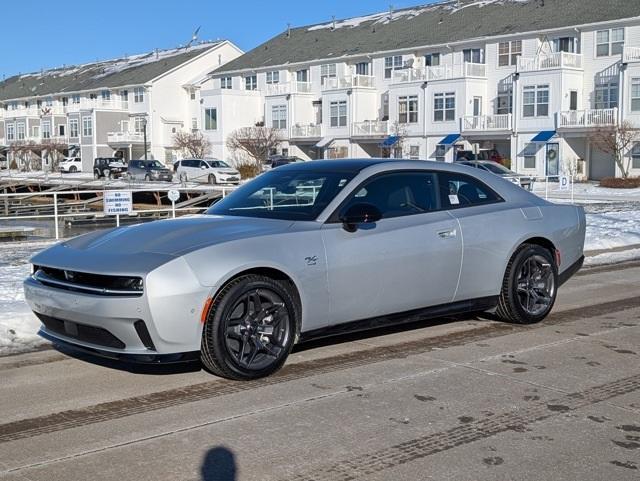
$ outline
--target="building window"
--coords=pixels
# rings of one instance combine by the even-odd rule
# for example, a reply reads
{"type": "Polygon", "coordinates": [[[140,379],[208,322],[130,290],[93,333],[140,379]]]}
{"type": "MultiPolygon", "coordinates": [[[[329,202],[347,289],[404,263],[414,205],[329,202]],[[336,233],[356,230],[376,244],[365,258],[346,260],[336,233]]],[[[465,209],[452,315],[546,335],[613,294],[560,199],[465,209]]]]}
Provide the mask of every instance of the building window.
{"type": "Polygon", "coordinates": [[[440,161],[443,162],[445,161],[446,150],[447,150],[445,145],[439,144],[436,147],[435,153],[435,157],[436,161],[440,161]]]}
{"type": "Polygon", "coordinates": [[[245,90],[257,90],[257,75],[250,75],[245,77],[245,90]]]}
{"type": "Polygon", "coordinates": [[[512,113],[513,101],[513,94],[511,90],[504,92],[499,92],[497,96],[496,105],[496,114],[501,115],[506,115],[512,113]]]}
{"type": "Polygon", "coordinates": [[[527,143],[523,151],[523,156],[524,160],[523,167],[526,169],[536,169],[536,157],[537,147],[535,143],[527,143]]]}
{"type": "Polygon", "coordinates": [[[65,136],[65,125],[63,124],[59,124],[58,127],[58,136],[63,137],[65,136]]]}
{"type": "Polygon", "coordinates": [[[134,118],[134,132],[138,134],[142,134],[144,132],[144,128],[145,120],[143,117],[139,116],[135,117],[134,118]]]}
{"type": "Polygon", "coordinates": [[[78,119],[70,119],[69,122],[69,133],[70,137],[74,138],[78,138],[79,128],[79,124],[78,119]]]}
{"type": "Polygon", "coordinates": [[[191,120],[191,128],[193,132],[197,131],[198,129],[198,122],[196,117],[193,117],[191,120]]]}
{"type": "Polygon", "coordinates": [[[434,122],[455,121],[455,93],[439,93],[434,95],[434,122]]]}
{"type": "Polygon", "coordinates": [[[287,129],[287,105],[273,105],[271,110],[272,118],[272,128],[277,129],[287,129]]]}
{"type": "Polygon", "coordinates": [[[330,103],[330,127],[343,127],[347,125],[347,101],[335,101],[330,103]]]}
{"type": "Polygon", "coordinates": [[[640,143],[635,143],[633,147],[631,152],[632,162],[631,168],[634,169],[640,169],[640,143]]]}
{"type": "Polygon", "coordinates": [[[137,87],[135,88],[134,89],[134,103],[140,103],[144,102],[144,88],[142,87],[137,87]]]}
{"type": "Polygon", "coordinates": [[[404,68],[403,57],[401,56],[391,56],[384,59],[385,64],[384,75],[385,79],[389,79],[392,78],[392,72],[396,70],[400,70],[404,68]]]}
{"type": "Polygon", "coordinates": [[[80,104],[80,95],[78,94],[73,94],[71,98],[72,98],[72,104],[80,104]]]}
{"type": "Polygon", "coordinates": [[[46,107],[52,107],[53,105],[53,98],[49,97],[47,98],[46,98],[44,103],[46,107]]]}
{"type": "Polygon", "coordinates": [[[24,140],[25,138],[25,124],[23,123],[17,123],[16,126],[16,132],[17,140],[24,140]]]}
{"type": "Polygon", "coordinates": [[[439,66],[441,58],[440,57],[440,53],[432,53],[424,56],[425,62],[425,66],[429,67],[432,66],[439,66]]]}
{"type": "Polygon", "coordinates": [[[309,70],[307,69],[304,69],[296,71],[296,81],[305,83],[309,82],[309,70]]]}
{"type": "Polygon", "coordinates": [[[92,119],[90,116],[86,116],[82,118],[82,132],[84,137],[91,137],[93,134],[93,128],[92,119]]]}
{"type": "Polygon", "coordinates": [[[195,90],[191,90],[190,93],[190,100],[195,100],[196,98],[196,94],[195,90]]]}
{"type": "Polygon", "coordinates": [[[370,63],[368,62],[360,62],[355,65],[355,74],[358,75],[369,76],[370,74],[370,63]]]}
{"type": "Polygon", "coordinates": [[[266,83],[269,84],[278,84],[280,80],[279,73],[279,71],[268,71],[270,72],[266,72],[266,83]]]}
{"type": "Polygon", "coordinates": [[[40,134],[40,130],[39,126],[35,125],[33,126],[32,127],[31,136],[34,138],[39,138],[40,134]]]}
{"type": "Polygon", "coordinates": [[[50,121],[42,121],[41,125],[42,133],[42,137],[43,139],[47,139],[51,138],[51,125],[50,121]]]}
{"type": "MultiPolygon", "coordinates": [[[[62,97],[61,100],[63,107],[66,107],[68,104],[68,97],[62,97]]],[[[28,105],[27,106],[28,108],[28,105]]]]}
{"type": "Polygon", "coordinates": [[[398,108],[399,114],[398,121],[403,124],[408,123],[418,123],[418,96],[402,96],[398,98],[398,108]]]}
{"type": "MultiPolygon", "coordinates": [[[[9,110],[17,110],[18,108],[18,103],[17,101],[13,101],[9,103],[9,110]]],[[[41,101],[37,101],[40,102],[41,105],[41,101]]]]}
{"type": "Polygon", "coordinates": [[[577,53],[578,49],[577,48],[577,39],[573,37],[563,37],[561,38],[556,38],[553,42],[553,46],[554,52],[558,52],[577,53]]]}
{"type": "Polygon", "coordinates": [[[419,160],[420,156],[420,146],[418,145],[411,145],[409,149],[409,158],[412,160],[419,160]]]}
{"type": "Polygon", "coordinates": [[[634,113],[640,111],[640,78],[632,78],[631,83],[631,109],[634,113]]]}
{"type": "Polygon", "coordinates": [[[518,57],[522,54],[522,40],[518,40],[514,41],[500,42],[498,49],[498,66],[513,66],[517,65],[517,61],[518,57]]]}
{"type": "Polygon", "coordinates": [[[600,84],[595,86],[595,109],[612,109],[618,107],[619,89],[618,82],[614,81],[600,84]]]}
{"type": "Polygon", "coordinates": [[[120,93],[120,95],[122,102],[128,102],[128,90],[122,90],[120,93]]]}
{"type": "Polygon", "coordinates": [[[206,108],[204,114],[204,130],[217,130],[217,108],[206,108]]]}
{"type": "Polygon", "coordinates": [[[220,80],[220,88],[223,89],[232,89],[232,77],[222,77],[220,80]]]}
{"type": "Polygon", "coordinates": [[[537,86],[525,86],[523,90],[523,116],[528,118],[535,117],[546,117],[549,113],[549,85],[539,85],[537,86]]]}
{"type": "Polygon", "coordinates": [[[103,102],[109,102],[111,99],[111,92],[108,90],[102,90],[101,93],[101,97],[103,102]]]}
{"type": "Polygon", "coordinates": [[[325,64],[320,66],[320,72],[321,84],[324,85],[326,79],[329,78],[336,78],[337,74],[337,69],[336,64],[325,64]]]}
{"type": "Polygon", "coordinates": [[[6,129],[7,142],[8,141],[14,141],[15,139],[15,128],[14,124],[7,124],[6,129]]]}
{"type": "Polygon", "coordinates": [[[463,49],[463,58],[464,62],[480,64],[484,64],[485,62],[484,53],[484,49],[480,48],[475,49],[463,49]]]}
{"type": "Polygon", "coordinates": [[[618,55],[622,54],[625,40],[625,32],[624,28],[616,28],[614,29],[600,30],[596,32],[596,56],[600,57],[618,55]]]}

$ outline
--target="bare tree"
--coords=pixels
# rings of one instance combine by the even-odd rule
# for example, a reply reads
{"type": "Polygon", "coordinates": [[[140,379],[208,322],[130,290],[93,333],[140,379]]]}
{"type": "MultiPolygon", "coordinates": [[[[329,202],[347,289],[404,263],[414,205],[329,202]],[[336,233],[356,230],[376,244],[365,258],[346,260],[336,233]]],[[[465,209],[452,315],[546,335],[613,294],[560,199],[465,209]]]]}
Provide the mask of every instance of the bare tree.
{"type": "Polygon", "coordinates": [[[231,133],[227,139],[226,143],[229,150],[234,153],[243,152],[258,162],[266,162],[268,157],[272,151],[278,147],[282,141],[280,130],[262,126],[254,126],[252,127],[245,127],[238,129],[231,133]]]}
{"type": "Polygon", "coordinates": [[[406,124],[401,123],[397,121],[392,124],[390,131],[391,131],[390,136],[397,139],[393,145],[388,145],[381,144],[381,157],[391,157],[392,152],[397,149],[401,152],[405,151],[404,150],[404,145],[407,135],[407,131],[406,124]]]}
{"type": "Polygon", "coordinates": [[[181,131],[175,134],[173,140],[173,144],[176,149],[180,150],[183,155],[195,158],[205,158],[211,151],[211,143],[200,131],[189,133],[191,132],[181,131]]]}
{"type": "Polygon", "coordinates": [[[623,178],[628,178],[630,168],[631,160],[628,154],[635,143],[640,142],[640,130],[631,122],[626,120],[614,127],[606,128],[599,128],[589,135],[589,139],[592,145],[602,152],[611,155],[614,159],[621,173],[623,178]]]}

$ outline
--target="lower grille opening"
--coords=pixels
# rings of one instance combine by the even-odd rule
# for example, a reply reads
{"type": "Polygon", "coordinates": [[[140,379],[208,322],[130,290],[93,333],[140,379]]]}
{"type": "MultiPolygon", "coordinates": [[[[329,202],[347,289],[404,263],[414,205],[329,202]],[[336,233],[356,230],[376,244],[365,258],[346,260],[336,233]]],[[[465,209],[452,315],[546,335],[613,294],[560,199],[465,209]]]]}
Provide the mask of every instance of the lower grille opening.
{"type": "Polygon", "coordinates": [[[134,327],[140,339],[145,347],[150,350],[156,350],[155,346],[152,340],[147,327],[144,321],[139,320],[134,323],[134,327]]]}
{"type": "Polygon", "coordinates": [[[100,346],[123,349],[127,346],[123,342],[106,329],[77,323],[72,321],[63,320],[37,313],[38,317],[48,330],[81,341],[100,346]]]}

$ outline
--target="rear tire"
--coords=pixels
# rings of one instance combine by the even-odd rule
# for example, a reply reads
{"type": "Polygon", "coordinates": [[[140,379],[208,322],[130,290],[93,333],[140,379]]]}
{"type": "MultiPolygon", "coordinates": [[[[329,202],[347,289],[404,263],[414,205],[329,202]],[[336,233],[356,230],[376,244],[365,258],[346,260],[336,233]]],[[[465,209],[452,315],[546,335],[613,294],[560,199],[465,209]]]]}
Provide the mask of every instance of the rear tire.
{"type": "Polygon", "coordinates": [[[212,185],[216,185],[217,184],[217,180],[214,174],[210,174],[208,178],[208,183],[212,185]]]}
{"type": "Polygon", "coordinates": [[[551,311],[556,300],[558,283],[558,272],[554,257],[550,251],[540,246],[531,244],[524,244],[516,250],[509,262],[505,274],[496,314],[503,321],[520,324],[533,324],[542,321],[551,311]]]}
{"type": "Polygon", "coordinates": [[[101,176],[99,171],[95,170],[97,171],[94,171],[94,179],[99,180],[101,176]]]}
{"type": "Polygon", "coordinates": [[[76,166],[72,166],[69,168],[69,172],[71,173],[75,173],[77,172],[77,168],[76,166]]]}
{"type": "Polygon", "coordinates": [[[144,179],[146,182],[150,182],[151,180],[151,179],[150,175],[146,174],[144,179]]]}
{"type": "Polygon", "coordinates": [[[234,380],[250,380],[267,376],[279,370],[285,362],[294,344],[299,309],[289,286],[285,283],[264,276],[251,274],[240,277],[228,283],[215,298],[209,310],[202,334],[201,353],[201,361],[205,368],[215,375],[234,380]]]}

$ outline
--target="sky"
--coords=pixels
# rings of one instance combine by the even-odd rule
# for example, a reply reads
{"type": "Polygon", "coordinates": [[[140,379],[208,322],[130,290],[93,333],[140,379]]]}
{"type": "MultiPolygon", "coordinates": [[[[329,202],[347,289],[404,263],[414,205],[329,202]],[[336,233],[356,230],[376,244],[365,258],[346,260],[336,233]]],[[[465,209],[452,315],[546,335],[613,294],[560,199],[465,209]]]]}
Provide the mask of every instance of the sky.
{"type": "Polygon", "coordinates": [[[338,18],[362,15],[388,10],[391,3],[395,9],[433,2],[433,0],[260,0],[173,0],[110,0],[106,2],[94,0],[0,0],[0,16],[4,19],[0,44],[0,79],[23,73],[61,66],[88,62],[183,45],[189,41],[195,29],[200,26],[199,40],[229,39],[246,52],[286,29],[288,24],[298,26],[329,21],[334,14],[338,18]]]}

